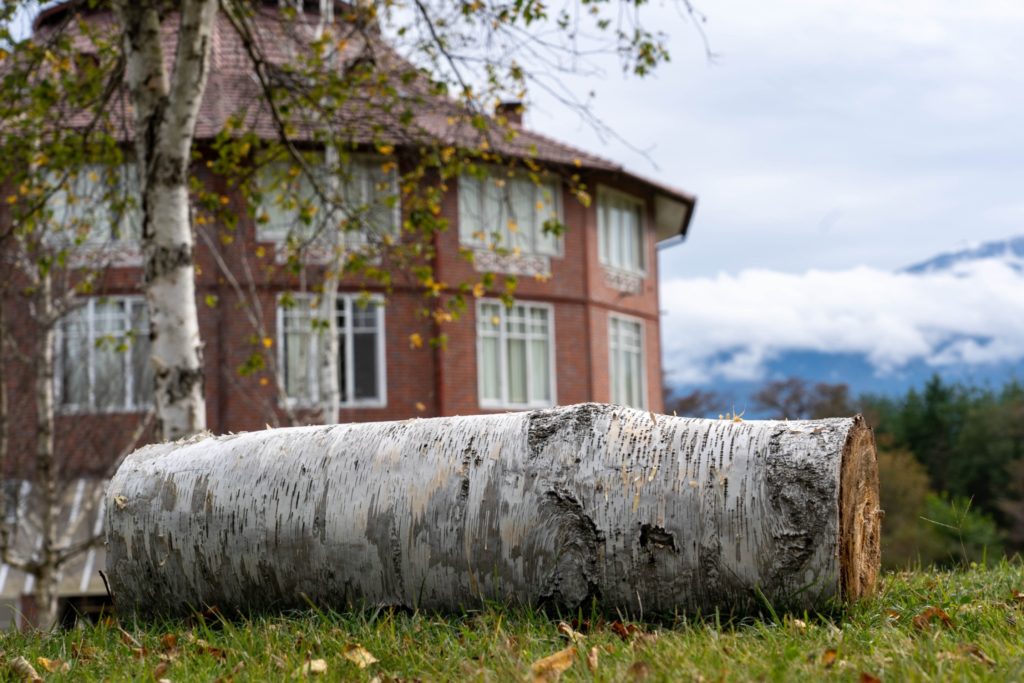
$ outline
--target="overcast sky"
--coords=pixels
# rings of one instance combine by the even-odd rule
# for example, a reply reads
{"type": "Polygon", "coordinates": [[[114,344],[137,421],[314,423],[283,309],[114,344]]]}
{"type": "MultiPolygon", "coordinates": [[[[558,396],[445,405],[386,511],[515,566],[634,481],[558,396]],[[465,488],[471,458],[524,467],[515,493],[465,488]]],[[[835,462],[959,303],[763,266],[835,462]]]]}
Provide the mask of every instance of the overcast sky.
{"type": "Polygon", "coordinates": [[[694,0],[707,17],[706,33],[717,60],[707,61],[700,38],[670,4],[655,8],[656,23],[672,32],[672,62],[648,80],[626,79],[611,64],[605,76],[580,82],[596,90],[595,113],[651,159],[614,140],[603,142],[591,130],[540,97],[526,124],[624,163],[633,170],[696,193],[699,203],[688,241],[661,254],[664,364],[674,382],[714,385],[715,380],[766,380],[768,361],[787,350],[862,353],[882,375],[908,362],[921,360],[939,369],[950,364],[981,364],[1024,359],[1024,275],[999,265],[969,267],[956,274],[904,275],[892,271],[965,244],[1024,234],[1024,3],[1019,0],[694,0]]]}
{"type": "Polygon", "coordinates": [[[603,144],[591,130],[542,97],[528,117],[527,124],[625,163],[630,169],[691,191],[700,199],[688,243],[662,253],[662,280],[758,267],[790,271],[870,265],[888,269],[906,265],[963,243],[1024,233],[1024,3],[1019,0],[858,0],[694,0],[707,17],[706,34],[717,59],[709,64],[698,35],[671,4],[656,3],[650,16],[672,33],[672,61],[650,79],[623,78],[610,62],[606,75],[582,83],[597,90],[595,112],[637,148],[649,150],[650,161],[614,139],[603,144]]]}

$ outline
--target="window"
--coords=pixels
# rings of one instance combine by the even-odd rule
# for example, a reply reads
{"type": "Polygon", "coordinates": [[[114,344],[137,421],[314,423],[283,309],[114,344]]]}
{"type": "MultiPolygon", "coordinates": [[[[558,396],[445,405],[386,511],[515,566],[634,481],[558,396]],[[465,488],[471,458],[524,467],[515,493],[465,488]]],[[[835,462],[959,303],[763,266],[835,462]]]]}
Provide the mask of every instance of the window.
{"type": "Polygon", "coordinates": [[[599,192],[597,206],[599,258],[602,264],[611,268],[633,273],[642,274],[645,269],[645,244],[643,232],[643,203],[638,199],[614,191],[604,190],[599,192]]]}
{"type": "Polygon", "coordinates": [[[493,244],[516,254],[560,255],[562,239],[543,228],[547,222],[560,220],[559,186],[553,181],[537,183],[526,177],[501,178],[490,176],[484,178],[462,175],[459,180],[459,223],[461,243],[467,246],[485,248],[493,244]]]}
{"type": "Polygon", "coordinates": [[[477,311],[478,369],[478,382],[481,407],[515,408],[544,407],[552,405],[555,401],[553,338],[553,311],[549,305],[518,303],[507,309],[500,301],[489,300],[479,302],[477,311]]]}
{"type": "MultiPolygon", "coordinates": [[[[336,302],[337,328],[339,347],[338,363],[340,402],[343,406],[383,406],[386,402],[384,347],[384,308],[381,299],[371,298],[368,302],[355,295],[339,295],[336,302]]],[[[315,305],[315,298],[308,296],[295,296],[291,306],[278,305],[278,319],[280,362],[287,396],[298,405],[310,405],[320,401],[319,380],[320,361],[325,344],[318,326],[320,311],[315,305]]]]}
{"type": "Polygon", "coordinates": [[[132,162],[115,166],[89,164],[68,174],[66,178],[62,174],[52,173],[49,179],[54,189],[46,203],[52,223],[50,239],[55,243],[101,245],[113,243],[136,244],[141,236],[140,186],[137,166],[132,162]]]}
{"type": "MultiPolygon", "coordinates": [[[[384,163],[378,158],[358,157],[351,160],[337,187],[333,186],[326,172],[318,182],[320,191],[326,193],[339,192],[338,203],[343,207],[335,214],[343,244],[354,247],[366,244],[373,235],[397,234],[402,226],[396,172],[392,169],[385,170],[384,163]]],[[[311,180],[288,162],[270,163],[261,169],[259,182],[263,199],[258,215],[258,239],[265,241],[281,241],[292,235],[301,239],[315,236],[323,240],[325,223],[331,212],[324,210],[323,202],[311,180]]],[[[324,172],[324,166],[314,164],[314,171],[324,172]]]]}
{"type": "Polygon", "coordinates": [[[644,348],[643,324],[639,321],[611,315],[609,323],[610,375],[612,403],[626,405],[642,409],[646,407],[644,348]]]}
{"type": "Polygon", "coordinates": [[[149,352],[148,318],[144,299],[138,296],[102,299],[90,298],[84,306],[66,315],[58,324],[57,401],[61,409],[70,412],[104,412],[141,410],[152,403],[153,380],[149,352]]]}

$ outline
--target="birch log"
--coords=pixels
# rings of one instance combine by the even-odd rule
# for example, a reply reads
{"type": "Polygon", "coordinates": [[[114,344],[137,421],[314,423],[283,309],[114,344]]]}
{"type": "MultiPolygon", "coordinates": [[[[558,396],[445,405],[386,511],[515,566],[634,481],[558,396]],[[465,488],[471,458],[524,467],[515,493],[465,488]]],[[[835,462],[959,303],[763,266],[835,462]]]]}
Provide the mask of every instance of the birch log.
{"type": "Polygon", "coordinates": [[[873,592],[879,565],[878,483],[873,437],[861,417],[804,422],[709,420],[671,417],[610,405],[583,404],[533,412],[280,429],[147,446],[128,458],[112,480],[106,496],[109,580],[119,609],[177,612],[214,604],[223,609],[270,610],[315,604],[337,608],[386,605],[445,610],[478,606],[483,599],[577,608],[597,599],[604,608],[632,614],[756,609],[766,599],[776,608],[815,609],[835,599],[853,600],[873,592]]]}

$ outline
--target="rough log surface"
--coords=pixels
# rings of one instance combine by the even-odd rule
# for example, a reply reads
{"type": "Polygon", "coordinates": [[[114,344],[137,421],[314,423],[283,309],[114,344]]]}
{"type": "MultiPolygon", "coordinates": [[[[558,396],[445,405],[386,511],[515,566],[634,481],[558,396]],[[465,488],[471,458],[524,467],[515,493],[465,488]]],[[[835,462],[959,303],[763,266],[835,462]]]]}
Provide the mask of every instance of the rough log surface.
{"type": "Polygon", "coordinates": [[[524,413],[280,429],[147,446],[128,458],[111,482],[106,498],[109,579],[119,609],[175,612],[206,605],[249,610],[278,609],[315,604],[340,608],[379,605],[448,610],[479,605],[482,600],[521,602],[571,609],[597,598],[603,607],[632,614],[755,609],[767,599],[775,607],[812,610],[836,598],[850,600],[872,592],[878,569],[877,472],[872,435],[860,417],[806,422],[734,421],[668,417],[616,406],[586,404],[524,413]]]}

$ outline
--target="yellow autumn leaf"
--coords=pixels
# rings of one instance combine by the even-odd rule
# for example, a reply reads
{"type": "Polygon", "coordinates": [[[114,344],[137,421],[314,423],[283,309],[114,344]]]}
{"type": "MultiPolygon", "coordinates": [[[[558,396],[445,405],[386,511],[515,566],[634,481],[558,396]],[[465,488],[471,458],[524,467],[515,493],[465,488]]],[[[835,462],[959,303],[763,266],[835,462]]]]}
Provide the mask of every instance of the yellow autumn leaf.
{"type": "Polygon", "coordinates": [[[388,155],[394,152],[394,147],[391,145],[382,145],[378,147],[379,153],[383,155],[388,155]]]}
{"type": "Polygon", "coordinates": [[[54,659],[50,659],[41,656],[36,659],[38,665],[50,673],[61,672],[68,672],[70,669],[70,665],[66,662],[54,659]]]}
{"type": "Polygon", "coordinates": [[[483,296],[485,292],[484,284],[478,282],[473,286],[472,291],[474,297],[479,298],[483,296]]]}
{"type": "Polygon", "coordinates": [[[531,668],[534,683],[541,683],[558,680],[563,672],[571,667],[577,655],[576,646],[570,646],[551,655],[534,662],[531,668]]]}
{"type": "Polygon", "coordinates": [[[259,381],[260,386],[268,386],[269,384],[269,379],[266,377],[261,377],[259,381]]]}
{"type": "Polygon", "coordinates": [[[421,348],[423,344],[422,336],[418,333],[411,333],[409,337],[410,348],[421,348]]]}
{"type": "Polygon", "coordinates": [[[426,409],[426,405],[422,402],[416,402],[415,406],[416,410],[420,412],[424,412],[426,409]]]}
{"type": "Polygon", "coordinates": [[[377,658],[359,644],[349,644],[344,647],[342,651],[343,656],[361,669],[378,662],[377,658]]]}
{"type": "Polygon", "coordinates": [[[260,258],[264,258],[266,251],[265,247],[261,246],[259,246],[255,251],[257,257],[260,258]]]}

